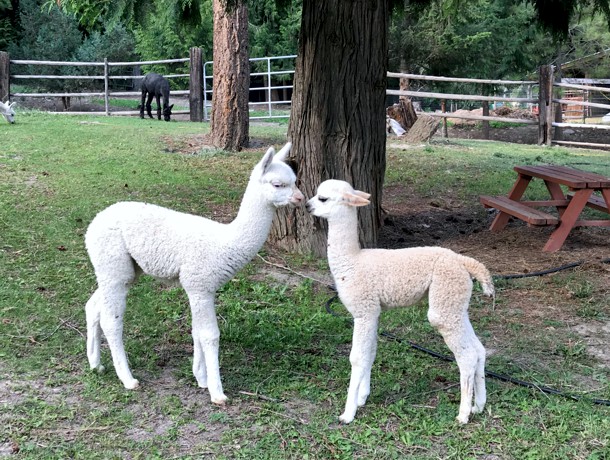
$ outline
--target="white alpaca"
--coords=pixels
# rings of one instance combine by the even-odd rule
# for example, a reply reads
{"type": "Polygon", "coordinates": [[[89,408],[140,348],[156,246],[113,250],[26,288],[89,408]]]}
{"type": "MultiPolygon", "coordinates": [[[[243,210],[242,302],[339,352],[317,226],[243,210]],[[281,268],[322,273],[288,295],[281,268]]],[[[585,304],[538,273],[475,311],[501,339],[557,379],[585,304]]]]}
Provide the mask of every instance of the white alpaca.
{"type": "Polygon", "coordinates": [[[370,392],[370,374],[376,351],[378,318],[383,308],[412,306],[428,293],[429,301],[428,320],[441,334],[455,356],[460,371],[461,401],[457,421],[467,424],[470,414],[483,411],[486,400],[485,377],[485,349],[476,336],[469,320],[467,311],[472,291],[472,276],[479,280],[486,295],[494,296],[494,287],[490,273],[480,262],[443,248],[426,247],[392,250],[360,248],[358,237],[357,207],[368,205],[370,194],[355,190],[345,181],[329,180],[319,185],[316,196],[307,201],[307,210],[314,215],[328,220],[328,261],[340,299],[354,319],[353,343],[350,358],[352,370],[345,410],[339,420],[349,424],[354,418],[358,407],[364,405],[370,392]]]}
{"type": "Polygon", "coordinates": [[[266,240],[277,207],[302,204],[304,197],[295,184],[296,175],[284,161],[291,147],[289,142],[278,154],[271,147],[253,170],[237,216],[230,224],[222,224],[202,217],[178,212],[150,204],[135,202],[122,202],[112,205],[101,212],[91,222],[85,237],[86,247],[95,271],[98,287],[86,305],[87,329],[87,353],[91,368],[104,371],[100,361],[100,347],[101,331],[106,336],[118,377],[126,388],[133,389],[139,385],[130,372],[122,339],[123,319],[128,289],[141,272],[160,279],[179,281],[188,295],[192,316],[192,333],[194,344],[193,372],[200,388],[209,388],[212,403],[223,404],[226,400],[220,378],[218,354],[219,346],[219,330],[215,313],[215,292],[255,256],[266,240]]]}
{"type": "Polygon", "coordinates": [[[4,116],[7,121],[8,122],[12,124],[15,123],[15,113],[13,108],[15,104],[15,102],[11,103],[4,103],[0,102],[0,114],[4,116]]]}

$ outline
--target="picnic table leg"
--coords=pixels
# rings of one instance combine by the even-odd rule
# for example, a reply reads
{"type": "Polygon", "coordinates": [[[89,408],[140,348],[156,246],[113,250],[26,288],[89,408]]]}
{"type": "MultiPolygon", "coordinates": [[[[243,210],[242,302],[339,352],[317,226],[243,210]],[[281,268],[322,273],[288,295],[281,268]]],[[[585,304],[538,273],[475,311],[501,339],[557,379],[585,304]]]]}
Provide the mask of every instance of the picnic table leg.
{"type": "MultiPolygon", "coordinates": [[[[566,198],[564,193],[559,184],[545,180],[545,184],[550,195],[554,200],[565,200],[566,198]]],[[[556,206],[560,218],[562,217],[567,207],[568,206],[556,206]]]]}
{"type": "MultiPolygon", "coordinates": [[[[508,195],[508,198],[512,200],[519,201],[526,189],[530,182],[533,177],[519,174],[517,179],[511,190],[508,195]]],[[[510,218],[510,215],[504,212],[500,211],[496,216],[490,227],[490,231],[501,231],[507,224],[510,218]]]]}
{"type": "Polygon", "coordinates": [[[600,191],[604,199],[606,206],[607,209],[610,210],[610,189],[601,189],[600,191]]]}
{"type": "Polygon", "coordinates": [[[542,251],[550,252],[554,252],[560,249],[581,213],[593,191],[592,189],[580,189],[575,194],[561,217],[560,222],[556,230],[552,233],[542,251]]]}

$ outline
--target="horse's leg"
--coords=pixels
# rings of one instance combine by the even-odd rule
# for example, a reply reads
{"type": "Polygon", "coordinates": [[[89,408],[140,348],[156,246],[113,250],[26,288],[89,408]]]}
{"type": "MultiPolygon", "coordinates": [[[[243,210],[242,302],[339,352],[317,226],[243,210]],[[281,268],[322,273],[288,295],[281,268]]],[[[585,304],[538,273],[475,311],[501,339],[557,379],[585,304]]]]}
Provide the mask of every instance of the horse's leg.
{"type": "Polygon", "coordinates": [[[160,97],[160,93],[158,92],[155,94],[157,106],[157,116],[158,120],[161,120],[161,108],[160,97]]]}
{"type": "Polygon", "coordinates": [[[154,118],[153,117],[151,110],[152,110],[151,103],[154,96],[155,95],[151,92],[148,93],[148,98],[146,104],[146,109],[147,113],[150,118],[154,118]]]}
{"type": "Polygon", "coordinates": [[[144,89],[142,89],[141,96],[140,114],[140,118],[143,119],[144,119],[145,102],[146,98],[146,90],[144,89]]]}

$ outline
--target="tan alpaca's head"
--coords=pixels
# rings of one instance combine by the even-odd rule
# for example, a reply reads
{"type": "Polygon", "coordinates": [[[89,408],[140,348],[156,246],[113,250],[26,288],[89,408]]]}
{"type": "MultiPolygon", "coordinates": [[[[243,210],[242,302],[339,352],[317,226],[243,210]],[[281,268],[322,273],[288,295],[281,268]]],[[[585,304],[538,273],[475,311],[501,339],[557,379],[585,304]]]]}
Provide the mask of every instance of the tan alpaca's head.
{"type": "Polygon", "coordinates": [[[342,212],[351,207],[357,207],[369,205],[370,194],[362,191],[356,190],[348,183],[344,181],[330,179],[321,183],[318,187],[316,195],[307,202],[306,207],[308,211],[315,216],[327,219],[332,216],[342,212]]]}

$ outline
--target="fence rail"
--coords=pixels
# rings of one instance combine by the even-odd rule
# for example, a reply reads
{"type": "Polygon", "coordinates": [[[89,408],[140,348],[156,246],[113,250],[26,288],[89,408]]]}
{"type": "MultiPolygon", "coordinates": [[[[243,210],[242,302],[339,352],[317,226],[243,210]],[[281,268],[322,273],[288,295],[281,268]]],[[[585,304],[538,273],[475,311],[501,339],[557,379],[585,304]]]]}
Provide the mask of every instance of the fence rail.
{"type": "Polygon", "coordinates": [[[610,104],[587,101],[592,92],[606,93],[610,92],[610,88],[583,84],[559,82],[554,81],[554,68],[550,66],[542,66],[539,70],[539,81],[492,80],[461,78],[455,78],[388,72],[388,77],[409,80],[418,80],[457,83],[471,83],[506,86],[513,85],[520,85],[528,88],[528,92],[538,86],[538,98],[505,97],[464,94],[438,93],[434,92],[402,90],[388,90],[386,94],[415,98],[439,99],[442,103],[447,100],[476,101],[482,101],[483,110],[488,107],[488,102],[508,102],[520,104],[527,104],[538,107],[538,120],[490,116],[492,115],[457,114],[449,112],[428,112],[427,114],[435,117],[448,118],[456,118],[482,121],[484,125],[492,121],[500,121],[509,123],[530,124],[538,124],[539,130],[538,143],[549,145],[569,145],[592,146],[599,148],[610,149],[610,144],[569,141],[562,140],[560,130],[554,137],[552,128],[582,128],[594,130],[610,130],[610,125],[592,124],[585,124],[585,108],[600,108],[610,112],[610,104]],[[554,97],[554,93],[559,93],[563,88],[575,90],[582,93],[582,97],[573,99],[558,97],[554,97]],[[566,118],[583,118],[583,123],[566,123],[562,121],[566,118]],[[579,116],[568,116],[566,112],[575,107],[578,109],[579,116]]]}
{"type": "MultiPolygon", "coordinates": [[[[105,110],[101,112],[84,112],[90,114],[98,114],[111,115],[109,100],[110,96],[121,97],[136,97],[141,95],[141,91],[110,91],[110,80],[138,80],[144,78],[144,75],[110,75],[110,67],[136,67],[144,65],[184,63],[190,62],[192,69],[193,57],[184,58],[128,62],[110,62],[106,60],[102,62],[70,61],[9,60],[7,53],[0,53],[0,69],[12,65],[59,66],[82,67],[103,67],[103,75],[47,75],[43,74],[31,75],[7,73],[8,81],[4,83],[0,82],[0,97],[10,97],[46,98],[55,97],[67,98],[76,97],[99,97],[104,99],[105,110]],[[39,93],[30,93],[10,92],[10,80],[16,81],[25,80],[91,80],[104,82],[104,91],[94,91],[39,93]],[[2,90],[5,85],[7,90],[5,96],[2,90]],[[7,61],[6,65],[2,65],[2,61],[7,61]]],[[[197,107],[189,107],[189,110],[174,110],[174,114],[191,114],[191,121],[202,121],[197,118],[197,107]]],[[[178,96],[187,95],[192,98],[193,92],[198,90],[196,85],[188,90],[178,90],[170,91],[170,95],[178,96]]],[[[186,74],[170,74],[164,76],[168,79],[190,77],[192,73],[186,74]]],[[[139,111],[114,111],[112,115],[128,115],[139,114],[139,111]]],[[[82,114],[83,112],[59,112],[69,114],[82,114]]],[[[195,56],[200,55],[202,50],[196,49],[195,56]]],[[[199,82],[199,91],[202,87],[202,82],[199,82]]],[[[191,77],[191,85],[194,83],[191,77]]]]}
{"type": "MultiPolygon", "coordinates": [[[[292,85],[285,85],[280,83],[283,79],[278,77],[292,76],[294,73],[294,61],[297,55],[288,55],[284,56],[255,58],[250,59],[251,66],[256,66],[258,62],[265,64],[265,72],[250,72],[251,82],[253,77],[263,77],[263,86],[250,86],[250,94],[260,91],[265,92],[265,101],[256,102],[250,102],[249,106],[266,106],[267,115],[257,116],[250,116],[251,119],[288,118],[290,114],[286,113],[279,114],[274,111],[274,108],[283,105],[291,105],[291,98],[286,97],[282,99],[273,100],[273,96],[274,92],[278,93],[281,90],[292,90],[292,85]],[[290,61],[290,69],[272,71],[272,63],[280,61],[290,61]]],[[[212,69],[213,61],[206,61],[203,66],[203,79],[205,87],[204,92],[204,120],[208,122],[209,118],[208,112],[211,102],[213,90],[213,78],[212,69]]]]}
{"type": "MultiPolygon", "coordinates": [[[[554,82],[554,67],[542,66],[539,70],[538,80],[510,80],[459,78],[388,72],[388,78],[398,78],[402,80],[425,82],[421,85],[441,83],[473,84],[480,88],[492,84],[494,88],[485,90],[479,89],[476,94],[457,94],[424,90],[387,90],[387,96],[409,97],[413,100],[435,100],[441,102],[442,111],[426,112],[431,116],[441,118],[446,128],[447,118],[454,118],[481,121],[486,132],[490,121],[524,124],[538,124],[538,144],[580,145],[610,149],[610,144],[564,141],[557,135],[553,136],[553,128],[580,128],[609,131],[610,125],[584,123],[593,109],[602,109],[610,113],[610,104],[592,100],[592,94],[610,93],[610,87],[593,86],[591,79],[580,84],[574,81],[554,82]],[[525,106],[531,110],[538,109],[538,119],[503,117],[489,115],[489,102],[525,106]],[[446,112],[445,101],[455,101],[480,102],[483,108],[483,115],[446,112]],[[504,95],[488,95],[498,87],[505,89],[504,95]],[[520,87],[516,96],[506,89],[512,86],[520,87]],[[566,120],[582,118],[583,123],[571,123],[566,120]],[[537,97],[531,97],[536,88],[538,92],[537,97]],[[519,96],[525,91],[528,97],[519,96]]],[[[168,74],[166,78],[189,78],[189,89],[170,91],[173,96],[189,96],[189,111],[174,111],[174,113],[190,113],[192,121],[209,121],[213,81],[212,61],[201,63],[201,49],[192,47],[189,58],[126,62],[78,62],[23,60],[9,60],[7,53],[0,52],[0,99],[5,100],[10,97],[48,98],[53,97],[97,97],[104,98],[105,111],[101,112],[85,112],[89,114],[122,115],[136,115],[138,111],[109,111],[109,97],[132,97],[141,95],[140,91],[112,91],[109,83],[114,80],[140,80],[144,75],[110,75],[110,68],[160,64],[189,63],[190,73],[168,74]],[[35,79],[72,80],[85,80],[104,81],[104,91],[25,93],[10,93],[10,80],[26,81],[35,79]],[[103,68],[103,75],[30,75],[9,73],[10,65],[65,66],[90,66],[103,68]]],[[[266,113],[262,115],[252,115],[250,119],[288,118],[290,113],[277,109],[290,107],[295,55],[251,59],[251,107],[262,107],[266,113]]],[[[77,112],[62,112],[73,114],[77,112]]]]}

